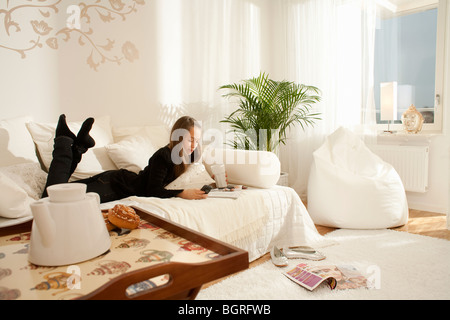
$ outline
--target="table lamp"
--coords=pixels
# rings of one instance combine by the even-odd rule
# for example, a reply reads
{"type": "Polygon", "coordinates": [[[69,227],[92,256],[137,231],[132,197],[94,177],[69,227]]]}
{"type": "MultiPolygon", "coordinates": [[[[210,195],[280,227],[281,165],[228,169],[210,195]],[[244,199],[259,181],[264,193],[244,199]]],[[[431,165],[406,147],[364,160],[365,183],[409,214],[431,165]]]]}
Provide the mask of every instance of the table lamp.
{"type": "Polygon", "coordinates": [[[390,129],[390,122],[393,120],[397,120],[397,81],[391,82],[384,82],[380,83],[380,120],[388,120],[388,128],[386,133],[394,133],[390,129]]]}

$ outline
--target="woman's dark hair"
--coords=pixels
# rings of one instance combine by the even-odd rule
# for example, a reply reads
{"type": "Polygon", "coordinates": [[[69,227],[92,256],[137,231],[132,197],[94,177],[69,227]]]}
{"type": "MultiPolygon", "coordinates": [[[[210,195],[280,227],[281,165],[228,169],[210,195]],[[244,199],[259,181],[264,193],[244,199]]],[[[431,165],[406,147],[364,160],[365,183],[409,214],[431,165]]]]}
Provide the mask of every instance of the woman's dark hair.
{"type": "Polygon", "coordinates": [[[175,164],[174,170],[176,178],[186,171],[188,164],[195,162],[199,160],[201,155],[201,146],[199,143],[196,148],[191,155],[190,159],[186,159],[183,155],[183,150],[180,145],[178,153],[175,150],[175,158],[178,156],[178,159],[175,159],[173,149],[177,150],[177,146],[182,143],[183,139],[185,133],[190,131],[193,127],[201,129],[200,123],[193,118],[189,116],[183,116],[176,121],[173,126],[171,130],[170,137],[170,141],[168,146],[171,151],[172,156],[172,160],[175,164]]]}

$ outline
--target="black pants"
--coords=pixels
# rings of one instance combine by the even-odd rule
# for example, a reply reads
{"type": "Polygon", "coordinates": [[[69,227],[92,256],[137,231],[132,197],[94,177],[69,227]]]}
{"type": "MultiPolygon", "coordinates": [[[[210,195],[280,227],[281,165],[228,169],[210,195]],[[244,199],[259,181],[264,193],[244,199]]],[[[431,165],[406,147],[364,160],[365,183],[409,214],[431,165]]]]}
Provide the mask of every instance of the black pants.
{"type": "MultiPolygon", "coordinates": [[[[54,139],[53,159],[50,165],[46,185],[42,197],[47,197],[47,187],[53,185],[61,183],[67,183],[78,163],[81,159],[81,155],[73,154],[78,151],[72,149],[73,139],[65,136],[62,136],[54,139]]],[[[96,175],[89,178],[75,181],[78,183],[83,183],[87,185],[87,192],[94,192],[99,194],[102,203],[121,199],[123,196],[118,194],[113,188],[113,181],[116,174],[118,174],[118,170],[111,170],[96,175]]]]}
{"type": "Polygon", "coordinates": [[[124,197],[118,194],[117,194],[113,187],[113,183],[114,177],[118,172],[118,170],[110,170],[112,171],[107,171],[96,175],[89,178],[75,181],[75,182],[79,183],[83,183],[87,185],[87,192],[94,192],[99,194],[101,203],[118,200],[124,197]]]}

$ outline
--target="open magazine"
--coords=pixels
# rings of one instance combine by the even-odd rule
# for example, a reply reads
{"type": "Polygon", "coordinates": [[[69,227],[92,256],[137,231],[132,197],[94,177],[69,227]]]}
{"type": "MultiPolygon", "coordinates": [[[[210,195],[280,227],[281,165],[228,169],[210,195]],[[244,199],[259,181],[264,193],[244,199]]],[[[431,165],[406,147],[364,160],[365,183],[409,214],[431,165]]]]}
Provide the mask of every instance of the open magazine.
{"type": "Polygon", "coordinates": [[[341,266],[327,265],[329,266],[314,266],[303,263],[297,265],[291,270],[284,273],[283,274],[293,281],[311,291],[318,287],[321,283],[326,282],[331,289],[343,289],[368,288],[367,279],[359,273],[359,271],[352,266],[345,265],[341,266]]]}

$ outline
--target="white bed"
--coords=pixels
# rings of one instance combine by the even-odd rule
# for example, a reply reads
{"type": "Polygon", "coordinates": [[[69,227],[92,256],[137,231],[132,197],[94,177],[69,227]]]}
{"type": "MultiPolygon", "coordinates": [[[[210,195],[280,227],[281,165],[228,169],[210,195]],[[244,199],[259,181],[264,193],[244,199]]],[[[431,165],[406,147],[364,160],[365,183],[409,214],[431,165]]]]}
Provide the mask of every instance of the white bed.
{"type": "MultiPolygon", "coordinates": [[[[250,262],[269,252],[274,244],[281,246],[290,245],[305,245],[320,246],[326,244],[325,238],[319,235],[307,211],[296,192],[290,188],[275,185],[279,171],[279,161],[272,155],[265,154],[266,158],[257,158],[255,162],[242,165],[226,163],[229,182],[254,186],[242,191],[237,199],[226,199],[210,198],[203,200],[186,200],[179,198],[161,199],[157,198],[131,197],[108,203],[102,203],[101,208],[109,208],[118,203],[137,206],[175,222],[248,251],[250,262]]],[[[51,158],[54,124],[46,124],[34,123],[29,116],[0,122],[0,147],[2,156],[0,164],[0,227],[22,222],[31,219],[30,202],[37,200],[45,183],[46,174],[40,167],[48,168],[51,158]],[[40,157],[40,163],[36,157],[34,144],[40,157]],[[21,147],[17,146],[17,141],[21,141],[21,147]]],[[[114,128],[109,125],[109,117],[96,119],[92,132],[97,146],[89,150],[75,173],[75,178],[83,178],[103,170],[119,168],[138,170],[144,166],[151,153],[157,150],[167,139],[167,132],[162,127],[142,127],[114,128]]],[[[206,169],[191,176],[197,184],[201,185],[211,179],[206,173],[209,165],[205,163],[206,169]]],[[[223,150],[207,155],[206,159],[220,154],[240,157],[234,150],[223,150]]],[[[75,132],[81,123],[69,123],[69,127],[75,132]]],[[[248,151],[244,156],[253,157],[248,151]]]]}

